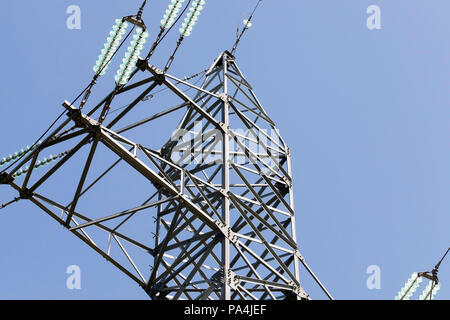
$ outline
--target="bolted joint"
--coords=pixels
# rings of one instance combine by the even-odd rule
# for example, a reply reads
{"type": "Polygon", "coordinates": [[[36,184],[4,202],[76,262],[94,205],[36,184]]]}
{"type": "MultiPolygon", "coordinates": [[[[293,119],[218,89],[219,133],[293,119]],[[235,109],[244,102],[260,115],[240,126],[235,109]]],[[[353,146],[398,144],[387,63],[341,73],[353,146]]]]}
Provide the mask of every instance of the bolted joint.
{"type": "Polygon", "coordinates": [[[20,193],[20,198],[23,199],[27,200],[28,199],[32,198],[33,194],[28,188],[24,188],[20,190],[19,195],[20,193]]]}

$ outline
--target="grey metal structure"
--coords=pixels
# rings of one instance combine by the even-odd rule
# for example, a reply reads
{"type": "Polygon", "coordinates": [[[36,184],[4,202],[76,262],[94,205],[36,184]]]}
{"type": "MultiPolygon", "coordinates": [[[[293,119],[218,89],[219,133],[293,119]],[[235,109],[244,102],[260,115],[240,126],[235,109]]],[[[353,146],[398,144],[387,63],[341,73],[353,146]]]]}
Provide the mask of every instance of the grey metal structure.
{"type": "Polygon", "coordinates": [[[45,212],[141,286],[152,299],[310,299],[300,283],[300,273],[303,266],[327,295],[331,296],[306,264],[297,244],[290,152],[271,119],[264,109],[240,70],[233,55],[226,51],[218,56],[206,72],[203,83],[199,86],[165,73],[145,60],[140,60],[136,71],[146,75],[143,79],[122,87],[95,106],[80,109],[64,101],[67,118],[34,150],[28,154],[11,170],[0,176],[0,182],[11,186],[20,193],[20,199],[27,199],[45,212]],[[137,191],[147,195],[145,200],[125,208],[126,199],[121,200],[122,207],[107,213],[83,206],[96,197],[89,195],[109,186],[108,175],[121,166],[131,173],[120,176],[120,184],[132,187],[136,176],[146,181],[147,185],[137,191]],[[143,119],[133,119],[134,108],[159,87],[163,87],[179,100],[178,104],[143,119]],[[161,135],[151,128],[153,121],[178,113],[182,114],[181,120],[161,148],[150,148],[148,135],[161,135]],[[34,169],[37,159],[49,150],[66,151],[55,164],[47,169],[28,170],[22,182],[13,177],[25,164],[34,169]],[[127,95],[132,96],[131,102],[116,115],[101,110],[115,99],[127,95]],[[51,181],[66,167],[70,167],[67,177],[51,181]],[[60,189],[56,193],[69,197],[64,200],[53,198],[52,187],[60,189]],[[154,224],[146,220],[149,212],[156,214],[154,224]],[[127,126],[117,127],[125,119],[130,119],[127,126]],[[71,161],[83,164],[75,168],[70,166],[71,161]],[[134,137],[133,130],[141,130],[134,137]],[[154,237],[148,237],[152,229],[154,237]]]}

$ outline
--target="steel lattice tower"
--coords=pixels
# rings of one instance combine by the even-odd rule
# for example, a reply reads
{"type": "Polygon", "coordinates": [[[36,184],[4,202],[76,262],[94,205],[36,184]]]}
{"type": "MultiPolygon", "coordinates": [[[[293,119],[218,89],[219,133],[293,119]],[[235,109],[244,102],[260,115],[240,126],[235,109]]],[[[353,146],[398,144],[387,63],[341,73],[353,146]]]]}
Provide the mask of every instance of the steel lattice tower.
{"type": "MultiPolygon", "coordinates": [[[[325,289],[307,266],[299,251],[296,238],[290,154],[289,149],[238,67],[234,57],[225,50],[206,71],[203,84],[198,86],[165,73],[141,59],[138,65],[140,70],[150,74],[143,79],[123,87],[116,93],[115,98],[130,92],[134,96],[132,102],[102,124],[94,116],[106,104],[111,102],[111,94],[85,114],[87,107],[81,110],[67,102],[63,104],[67,117],[42,143],[11,170],[0,177],[3,184],[8,184],[18,191],[22,199],[27,199],[44,211],[140,285],[152,299],[309,299],[308,295],[300,285],[300,263],[304,266],[326,293],[325,289]],[[101,214],[83,206],[83,201],[93,193],[119,163],[148,182],[147,187],[138,189],[149,196],[145,201],[126,209],[118,208],[111,214],[101,214]],[[181,101],[177,105],[118,129],[116,125],[121,119],[132,114],[136,106],[159,86],[166,88],[181,101]],[[183,112],[182,118],[172,135],[158,151],[146,146],[153,133],[151,122],[177,111],[183,112]],[[83,165],[76,169],[70,167],[68,175],[60,180],[73,187],[66,203],[44,194],[49,185],[62,190],[63,186],[50,181],[73,159],[83,165]],[[28,170],[22,183],[13,177],[26,163],[33,169],[40,155],[52,149],[61,151],[67,149],[50,169],[28,170]],[[137,141],[126,135],[137,128],[146,127],[147,138],[137,141]],[[145,222],[147,235],[154,226],[154,240],[142,236],[132,224],[136,220],[141,227],[145,222]],[[103,166],[106,161],[115,161],[107,170],[93,176],[88,184],[89,173],[103,166]],[[155,225],[138,219],[149,211],[156,213],[155,225]],[[109,150],[109,157],[100,154],[109,150]],[[190,96],[182,88],[190,89],[190,96]]],[[[122,184],[133,185],[133,177],[122,176],[122,184]]]]}

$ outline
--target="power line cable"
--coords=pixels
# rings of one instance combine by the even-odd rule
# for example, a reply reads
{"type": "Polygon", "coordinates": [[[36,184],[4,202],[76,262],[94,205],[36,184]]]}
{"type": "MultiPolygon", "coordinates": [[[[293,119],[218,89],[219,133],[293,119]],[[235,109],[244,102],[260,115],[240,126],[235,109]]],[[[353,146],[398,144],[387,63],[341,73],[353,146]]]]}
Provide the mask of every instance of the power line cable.
{"type": "Polygon", "coordinates": [[[247,30],[251,25],[251,21],[262,0],[258,0],[258,1],[254,9],[249,18],[248,18],[242,31],[238,37],[231,51],[231,54],[234,54],[243,36],[247,30]]]}

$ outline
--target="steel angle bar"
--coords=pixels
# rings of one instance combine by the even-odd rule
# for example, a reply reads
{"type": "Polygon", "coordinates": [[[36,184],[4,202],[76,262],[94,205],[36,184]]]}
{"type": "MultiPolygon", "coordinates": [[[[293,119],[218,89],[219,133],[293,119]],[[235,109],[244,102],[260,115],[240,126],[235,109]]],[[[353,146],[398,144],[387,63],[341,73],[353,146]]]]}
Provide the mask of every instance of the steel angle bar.
{"type": "MultiPolygon", "coordinates": [[[[243,107],[249,112],[253,114],[258,118],[256,119],[261,119],[263,120],[271,126],[273,127],[276,125],[269,119],[271,118],[266,118],[263,114],[259,113],[256,112],[251,108],[236,98],[237,97],[230,96],[230,99],[243,107]]],[[[236,109],[238,110],[237,107],[236,109]]]]}
{"type": "Polygon", "coordinates": [[[145,79],[132,84],[127,85],[119,89],[116,94],[117,95],[121,94],[126,92],[144,85],[148,83],[154,81],[152,82],[156,81],[156,78],[153,76],[145,79]]]}
{"type": "Polygon", "coordinates": [[[212,231],[205,233],[194,236],[191,238],[184,240],[180,241],[177,243],[172,245],[168,245],[166,248],[166,251],[169,251],[177,248],[182,247],[186,245],[197,241],[201,241],[206,240],[218,234],[216,233],[218,232],[212,231]]]}
{"type": "MultiPolygon", "coordinates": [[[[249,83],[244,80],[246,79],[242,79],[240,80],[232,75],[233,74],[237,76],[239,76],[231,70],[229,68],[227,75],[227,76],[230,80],[234,80],[233,83],[238,83],[240,88],[242,86],[243,86],[250,90],[252,89],[252,88],[249,83]]],[[[255,102],[251,101],[253,104],[257,104],[255,102]]],[[[235,86],[238,87],[238,85],[235,86]]]]}
{"type": "MultiPolygon", "coordinates": [[[[248,274],[250,275],[252,273],[259,279],[261,280],[262,278],[257,271],[255,266],[250,262],[242,250],[239,246],[238,243],[233,243],[233,245],[238,252],[239,252],[239,256],[235,258],[242,258],[247,265],[249,269],[250,269],[248,274]]],[[[270,295],[273,297],[273,296],[270,290],[267,286],[263,286],[264,290],[270,295]]]]}
{"type": "Polygon", "coordinates": [[[335,300],[318,278],[307,264],[303,256],[297,251],[296,254],[302,264],[305,268],[322,290],[327,296],[330,300],[335,300]]]}
{"type": "Polygon", "coordinates": [[[132,147],[134,148],[132,150],[137,148],[137,144],[129,139],[121,135],[114,131],[104,127],[101,128],[106,132],[113,138],[119,142],[132,147]]]}
{"type": "MultiPolygon", "coordinates": [[[[139,172],[145,177],[161,186],[167,191],[173,195],[178,195],[179,191],[168,182],[162,178],[152,170],[146,166],[143,162],[136,158],[131,154],[124,148],[110,137],[102,132],[102,142],[107,146],[114,152],[139,172]]],[[[213,219],[206,214],[198,208],[188,199],[185,196],[181,195],[181,199],[185,202],[187,206],[203,220],[213,229],[217,228],[213,219]]]]}
{"type": "MultiPolygon", "coordinates": [[[[216,191],[221,192],[221,189],[216,186],[209,181],[206,181],[192,174],[191,171],[186,170],[186,174],[190,177],[191,181],[196,180],[198,183],[194,183],[197,185],[199,183],[201,184],[211,188],[212,189],[213,189],[216,191]]],[[[209,180],[211,180],[210,177],[209,180]]]]}
{"type": "MultiPolygon", "coordinates": [[[[237,287],[244,292],[250,297],[254,300],[260,300],[257,297],[252,294],[252,293],[242,286],[238,285],[237,287]]],[[[276,300],[275,298],[274,300],[276,300]]]]}
{"type": "MultiPolygon", "coordinates": [[[[176,189],[178,190],[178,186],[176,184],[167,174],[161,167],[158,163],[158,162],[154,160],[151,154],[144,148],[140,148],[146,156],[153,164],[158,170],[161,175],[176,189]]],[[[181,190],[179,190],[178,193],[181,193],[181,190]]]]}
{"type": "MultiPolygon", "coordinates": [[[[234,272],[238,272],[238,271],[247,269],[250,267],[247,265],[242,265],[244,266],[234,267],[233,270],[234,272]]],[[[266,262],[274,261],[276,259],[272,257],[265,258],[265,256],[261,255],[262,259],[263,257],[266,262]]],[[[284,258],[288,256],[288,257],[292,257],[292,253],[286,253],[279,255],[280,258],[284,258]]],[[[251,264],[254,268],[259,266],[261,264],[258,261],[251,264]]],[[[268,252],[266,249],[265,251],[268,253],[268,252]]],[[[248,277],[250,274],[249,272],[248,277]]]]}
{"type": "Polygon", "coordinates": [[[157,271],[161,262],[163,258],[164,252],[165,251],[168,244],[171,239],[173,231],[174,231],[177,224],[178,219],[180,215],[181,209],[181,205],[179,202],[177,210],[172,219],[172,222],[168,230],[165,238],[159,247],[158,250],[155,263],[154,262],[153,270],[150,276],[148,283],[149,285],[153,283],[157,275],[157,271]]]}
{"type": "Polygon", "coordinates": [[[46,142],[44,146],[41,143],[41,150],[43,150],[51,146],[61,143],[79,136],[83,134],[88,133],[88,130],[86,129],[81,129],[72,133],[60,136],[57,136],[57,137],[46,142]]]}
{"type": "MultiPolygon", "coordinates": [[[[262,263],[258,262],[251,264],[245,256],[245,255],[242,251],[238,246],[235,246],[238,251],[247,264],[249,266],[245,267],[241,267],[233,270],[238,271],[244,268],[249,268],[252,270],[249,270],[248,275],[255,274],[256,277],[260,280],[262,280],[261,276],[257,273],[256,268],[258,266],[262,263]]],[[[267,285],[262,285],[262,289],[261,289],[256,286],[248,289],[253,292],[265,291],[264,295],[265,294],[268,294],[273,300],[277,300],[267,285]]],[[[275,259],[273,258],[269,259],[264,260],[267,262],[275,259]]],[[[272,274],[270,274],[265,278],[272,276],[272,274]]],[[[234,294],[231,298],[233,299],[235,295],[234,294]]],[[[241,287],[245,289],[243,286],[237,285],[241,287]]],[[[258,301],[259,299],[254,298],[258,301]]],[[[274,288],[271,289],[274,290],[274,288]]]]}
{"type": "Polygon", "coordinates": [[[217,288],[215,284],[210,281],[209,282],[210,284],[208,288],[201,293],[195,300],[204,300],[208,299],[212,300],[212,298],[210,296],[217,288]]]}
{"type": "MultiPolygon", "coordinates": [[[[258,145],[259,141],[255,140],[250,137],[239,134],[237,131],[233,130],[234,135],[241,138],[243,140],[245,140],[258,145]]],[[[282,154],[286,156],[286,154],[287,154],[285,150],[278,148],[274,148],[274,147],[270,145],[266,145],[267,149],[269,149],[272,151],[274,151],[270,153],[282,154]]],[[[270,139],[268,135],[264,132],[266,130],[262,130],[258,129],[262,134],[270,139]]],[[[277,147],[280,147],[278,144],[277,147]]],[[[257,154],[260,155],[261,155],[261,153],[257,154]]],[[[260,139],[258,138],[257,138],[258,140],[260,139]]],[[[272,142],[274,141],[272,140],[271,140],[272,142]]]]}
{"type": "MultiPolygon", "coordinates": [[[[183,219],[186,221],[181,225],[172,233],[172,237],[178,245],[181,242],[177,237],[179,233],[183,230],[190,232],[194,234],[186,243],[180,255],[184,254],[189,247],[195,240],[198,236],[202,236],[205,234],[201,232],[206,225],[203,222],[200,227],[196,228],[193,227],[191,223],[195,217],[196,216],[194,216],[187,220],[186,213],[185,211],[181,216],[180,220],[183,219]],[[189,230],[186,230],[186,228],[189,228],[189,230]]],[[[171,227],[171,223],[164,221],[166,220],[160,220],[162,221],[164,226],[167,230],[171,227]]],[[[213,258],[218,262],[220,261],[219,260],[215,258],[214,254],[213,253],[213,258]]],[[[213,232],[217,235],[219,233],[213,232]]]]}
{"type": "MultiPolygon", "coordinates": [[[[1,184],[1,181],[6,181],[10,180],[13,175],[26,163],[33,157],[36,152],[39,152],[39,148],[38,148],[31,152],[27,155],[23,157],[21,161],[18,161],[18,163],[0,182],[1,184]]],[[[71,121],[71,117],[70,117],[64,121],[61,125],[50,134],[48,135],[47,136],[41,144],[41,146],[48,142],[50,140],[71,121]]]]}
{"type": "MultiPolygon", "coordinates": [[[[292,262],[293,259],[291,258],[295,257],[291,255],[289,259],[286,261],[286,265],[288,265],[289,266],[292,262]]],[[[275,282],[279,280],[278,277],[275,276],[273,280],[271,281],[274,282],[275,282]]],[[[268,280],[271,276],[269,275],[265,277],[264,280],[268,280]]],[[[279,271],[282,272],[282,268],[280,267],[276,269],[279,271]]],[[[266,295],[265,292],[261,298],[263,299],[266,295]]],[[[255,284],[255,288],[257,287],[255,284]]],[[[295,289],[294,287],[293,289],[295,289]]],[[[294,293],[294,290],[293,291],[294,293]]]]}
{"type": "MultiPolygon", "coordinates": [[[[232,228],[235,232],[239,232],[240,230],[246,226],[245,220],[241,215],[235,222],[232,228]]],[[[259,214],[265,210],[261,207],[258,208],[260,209],[256,209],[255,214],[259,215],[259,214]]],[[[267,205],[272,205],[273,201],[274,203],[275,198],[274,198],[267,200],[267,205]]],[[[248,207],[253,210],[254,203],[249,203],[248,207]]],[[[261,195],[267,187],[263,187],[260,191],[258,191],[261,195]]],[[[247,187],[245,192],[242,193],[242,195],[246,196],[246,193],[250,192],[247,187]]],[[[264,230],[263,226],[259,225],[260,230],[264,230]]],[[[267,214],[265,218],[264,216],[264,220],[268,219],[269,217],[267,214]]],[[[255,219],[252,214],[250,218],[251,219],[255,219]]],[[[238,195],[234,194],[235,198],[236,197],[238,195]]],[[[253,233],[248,233],[253,235],[255,234],[253,233]]]]}
{"type": "Polygon", "coordinates": [[[115,95],[119,95],[126,92],[139,87],[148,83],[156,80],[156,78],[152,76],[136,83],[125,86],[117,90],[115,89],[112,91],[100,102],[87,113],[87,116],[91,116],[103,105],[108,101],[115,95]]]}
{"type": "Polygon", "coordinates": [[[75,227],[70,228],[70,230],[75,230],[93,225],[96,225],[102,222],[118,218],[122,216],[131,214],[150,208],[167,202],[176,199],[176,197],[171,197],[163,199],[154,202],[131,209],[130,209],[117,213],[101,218],[84,223],[75,227]]]}
{"type": "Polygon", "coordinates": [[[207,76],[211,73],[213,72],[214,68],[216,68],[220,69],[219,64],[220,63],[224,60],[223,59],[224,52],[221,52],[218,57],[215,59],[213,63],[210,67],[206,73],[207,76]]]}
{"type": "MultiPolygon", "coordinates": [[[[208,265],[203,264],[202,267],[202,268],[207,270],[216,271],[216,272],[220,270],[219,268],[215,268],[208,265]]],[[[168,254],[164,254],[165,257],[170,259],[172,260],[176,260],[177,258],[173,256],[168,254]]],[[[185,259],[181,262],[188,262],[188,259],[185,259]]]]}
{"type": "MultiPolygon", "coordinates": [[[[196,240],[197,238],[201,233],[202,228],[203,230],[204,224],[195,232],[194,236],[186,241],[182,250],[178,255],[178,256],[187,257],[187,259],[185,259],[181,262],[185,262],[189,260],[186,260],[191,258],[191,254],[187,251],[191,244],[193,244],[196,240]]],[[[220,261],[213,252],[210,252],[211,256],[216,262],[216,263],[220,265],[220,261]]],[[[175,241],[177,246],[178,245],[183,241],[180,241],[177,237],[177,235],[173,234],[172,237],[175,241]]],[[[208,278],[203,272],[204,271],[199,270],[199,274],[205,279],[209,279],[208,278]]],[[[211,267],[206,265],[202,265],[202,268],[211,270],[215,269],[211,267]]],[[[206,246],[206,241],[205,242],[201,242],[199,243],[205,246],[206,246]]],[[[169,245],[166,249],[166,251],[169,251],[169,245]]],[[[163,256],[167,256],[166,252],[163,256]]],[[[168,228],[168,225],[164,227],[168,228]]]]}
{"type": "Polygon", "coordinates": [[[189,266],[191,262],[200,256],[203,252],[207,250],[207,246],[203,243],[199,242],[188,251],[187,250],[180,254],[170,266],[170,268],[154,279],[153,283],[157,283],[163,279],[165,284],[167,283],[178,275],[183,270],[188,266],[189,266]],[[205,246],[192,256],[191,256],[201,245],[205,246]],[[181,263],[183,263],[178,269],[174,269],[181,263]],[[189,258],[185,260],[187,255],[189,258]]]}
{"type": "MultiPolygon", "coordinates": [[[[117,158],[119,159],[117,160],[101,174],[95,179],[80,193],[80,197],[84,195],[87,192],[94,186],[119,163],[122,159],[121,158],[117,158]]],[[[72,203],[71,203],[67,205],[67,207],[71,206],[72,203]]],[[[131,152],[131,151],[134,147],[128,150],[131,152]]]]}

